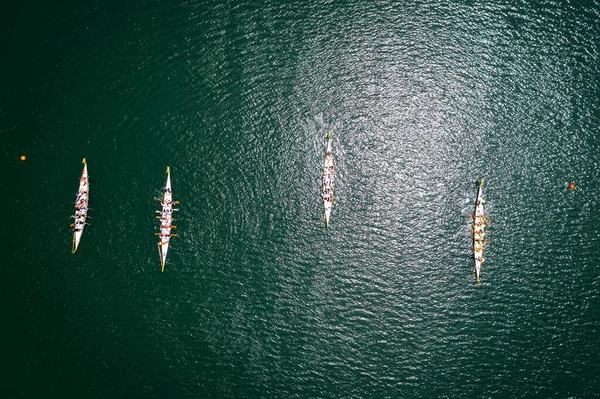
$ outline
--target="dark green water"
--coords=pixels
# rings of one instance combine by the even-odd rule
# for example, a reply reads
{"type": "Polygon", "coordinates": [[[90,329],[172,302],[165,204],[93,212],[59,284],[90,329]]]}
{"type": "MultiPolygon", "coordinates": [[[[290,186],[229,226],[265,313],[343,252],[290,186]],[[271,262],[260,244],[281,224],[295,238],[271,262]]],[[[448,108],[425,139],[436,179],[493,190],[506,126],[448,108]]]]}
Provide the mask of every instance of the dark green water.
{"type": "Polygon", "coordinates": [[[2,397],[125,398],[515,398],[590,398],[600,393],[600,187],[600,44],[600,3],[596,1],[489,2],[269,1],[160,2],[29,1],[3,9],[0,31],[0,129],[4,195],[2,247],[0,370],[2,397]],[[484,177],[492,235],[479,288],[469,277],[472,266],[467,215],[473,211],[478,179],[484,177]],[[174,195],[180,202],[178,238],[173,239],[165,272],[160,274],[155,213],[167,165],[171,166],[174,195]],[[92,216],[76,255],[71,255],[70,219],[83,156],[89,164],[92,216]],[[323,230],[319,180],[327,130],[333,131],[337,172],[336,199],[330,230],[323,230]]]}

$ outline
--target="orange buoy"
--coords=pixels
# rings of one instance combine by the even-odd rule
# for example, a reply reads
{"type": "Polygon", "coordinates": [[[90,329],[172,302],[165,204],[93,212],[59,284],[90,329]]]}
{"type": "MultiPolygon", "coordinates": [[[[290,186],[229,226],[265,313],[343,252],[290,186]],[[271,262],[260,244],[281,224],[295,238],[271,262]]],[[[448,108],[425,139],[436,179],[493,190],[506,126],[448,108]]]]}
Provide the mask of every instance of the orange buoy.
{"type": "Polygon", "coordinates": [[[574,189],[575,188],[575,184],[571,183],[568,185],[569,190],[570,189],[574,189]]]}
{"type": "Polygon", "coordinates": [[[25,161],[27,159],[25,155],[21,155],[20,158],[21,161],[25,161]]]}

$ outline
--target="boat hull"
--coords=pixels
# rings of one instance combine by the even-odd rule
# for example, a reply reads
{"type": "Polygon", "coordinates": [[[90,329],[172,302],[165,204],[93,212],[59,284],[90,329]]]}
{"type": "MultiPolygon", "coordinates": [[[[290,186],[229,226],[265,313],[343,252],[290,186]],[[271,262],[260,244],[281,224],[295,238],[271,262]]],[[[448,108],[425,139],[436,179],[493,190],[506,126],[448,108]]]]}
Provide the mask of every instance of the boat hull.
{"type": "Polygon", "coordinates": [[[325,215],[324,213],[325,226],[329,228],[329,225],[334,197],[335,175],[335,169],[334,160],[332,152],[332,142],[331,133],[328,133],[328,140],[326,148],[326,153],[323,170],[322,181],[322,193],[325,215]]]}
{"type": "Polygon", "coordinates": [[[478,285],[480,284],[481,266],[485,260],[483,256],[485,241],[485,215],[483,191],[484,180],[482,179],[479,186],[476,202],[475,213],[473,216],[473,246],[475,267],[475,271],[478,285]]]}
{"type": "Polygon", "coordinates": [[[75,253],[80,243],[86,223],[88,211],[89,195],[89,179],[86,159],[84,157],[82,161],[84,165],[80,179],[75,206],[75,215],[73,215],[74,221],[73,226],[73,230],[72,253],[75,253]]]}
{"type": "Polygon", "coordinates": [[[173,204],[170,174],[170,168],[167,166],[167,179],[161,204],[162,206],[160,220],[160,232],[159,234],[160,240],[158,244],[159,256],[160,254],[161,270],[164,272],[171,236],[173,217],[173,204]]]}

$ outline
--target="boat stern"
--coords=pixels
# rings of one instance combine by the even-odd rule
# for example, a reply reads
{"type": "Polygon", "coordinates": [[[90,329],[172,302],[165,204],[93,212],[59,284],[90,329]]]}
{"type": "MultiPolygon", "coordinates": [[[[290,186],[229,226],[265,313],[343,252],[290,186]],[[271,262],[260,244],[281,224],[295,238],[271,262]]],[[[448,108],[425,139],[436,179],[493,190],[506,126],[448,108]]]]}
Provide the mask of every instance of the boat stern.
{"type": "Polygon", "coordinates": [[[161,240],[158,244],[158,248],[161,265],[161,272],[164,272],[164,268],[165,266],[169,242],[161,239],[161,240]]]}
{"type": "Polygon", "coordinates": [[[74,232],[73,236],[72,247],[72,252],[73,254],[77,251],[78,247],[82,234],[82,230],[74,232]]]}
{"type": "Polygon", "coordinates": [[[475,253],[475,269],[477,281],[477,284],[480,285],[480,281],[481,265],[484,261],[482,252],[479,252],[475,253]]]}
{"type": "Polygon", "coordinates": [[[328,201],[324,201],[325,211],[324,220],[325,218],[325,227],[328,228],[331,214],[332,207],[332,203],[328,201]]]}

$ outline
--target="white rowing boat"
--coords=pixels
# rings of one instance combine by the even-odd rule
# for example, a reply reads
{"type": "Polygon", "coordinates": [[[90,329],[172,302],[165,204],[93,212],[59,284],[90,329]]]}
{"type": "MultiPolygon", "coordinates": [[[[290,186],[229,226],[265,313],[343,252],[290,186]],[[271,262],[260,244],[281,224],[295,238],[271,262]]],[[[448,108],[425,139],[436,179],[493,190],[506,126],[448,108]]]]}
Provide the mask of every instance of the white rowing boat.
{"type": "Polygon", "coordinates": [[[74,218],[74,223],[72,224],[73,230],[72,253],[76,251],[80,242],[86,222],[88,210],[89,196],[89,180],[86,160],[84,157],[82,161],[84,165],[80,179],[75,206],[75,213],[72,217],[74,218]]]}
{"type": "Polygon", "coordinates": [[[168,166],[166,172],[167,174],[167,180],[165,185],[163,198],[157,198],[157,200],[161,201],[162,210],[156,212],[162,214],[158,217],[160,220],[160,233],[158,233],[160,240],[158,244],[158,248],[160,256],[161,266],[161,271],[164,271],[171,235],[172,237],[177,235],[170,232],[177,226],[172,225],[173,220],[173,212],[178,210],[173,208],[173,203],[178,204],[177,200],[173,202],[172,195],[170,173],[170,169],[168,166]]]}
{"type": "Polygon", "coordinates": [[[328,132],[328,139],[322,179],[322,196],[324,203],[325,213],[324,217],[325,221],[325,226],[328,227],[334,199],[335,172],[334,159],[332,153],[332,137],[331,132],[328,132]]]}
{"type": "Polygon", "coordinates": [[[478,285],[480,285],[480,281],[481,265],[485,260],[483,256],[484,246],[486,244],[485,237],[486,233],[485,229],[486,223],[486,218],[484,210],[484,200],[483,191],[484,179],[481,178],[476,202],[475,213],[473,216],[473,246],[475,266],[475,271],[478,285]]]}

